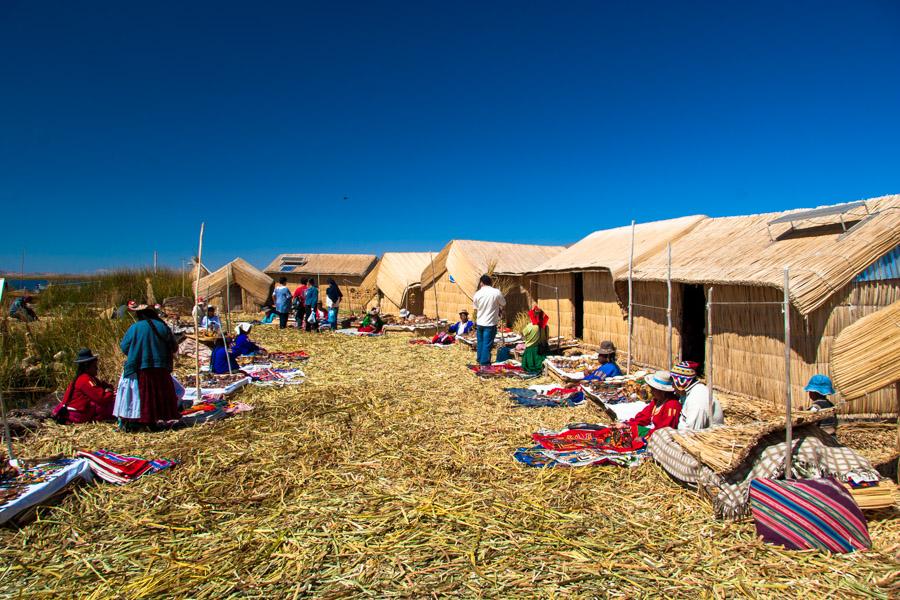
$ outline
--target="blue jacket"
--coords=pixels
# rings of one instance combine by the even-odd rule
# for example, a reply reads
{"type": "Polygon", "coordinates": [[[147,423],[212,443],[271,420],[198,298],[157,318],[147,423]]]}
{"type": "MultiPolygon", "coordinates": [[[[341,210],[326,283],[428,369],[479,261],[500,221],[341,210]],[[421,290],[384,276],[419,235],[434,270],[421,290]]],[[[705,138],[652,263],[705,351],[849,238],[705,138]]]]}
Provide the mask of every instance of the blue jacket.
{"type": "Polygon", "coordinates": [[[174,336],[168,326],[158,319],[137,321],[126,332],[120,344],[120,348],[127,357],[123,369],[124,376],[129,377],[133,376],[140,370],[155,368],[164,368],[171,371],[173,367],[173,359],[177,346],[174,336]]]}
{"type": "Polygon", "coordinates": [[[229,373],[229,361],[231,364],[231,370],[236,372],[240,368],[235,359],[234,355],[227,352],[225,346],[218,346],[212,350],[210,365],[211,371],[216,374],[225,374],[229,373]]]}
{"type": "Polygon", "coordinates": [[[615,362],[608,362],[599,367],[588,376],[584,378],[585,381],[596,380],[602,380],[611,377],[616,377],[622,374],[621,370],[615,362]]]}
{"type": "Polygon", "coordinates": [[[318,288],[314,286],[310,286],[306,291],[305,296],[305,305],[308,307],[316,307],[318,302],[319,294],[318,288]]]}
{"type": "Polygon", "coordinates": [[[243,334],[238,335],[234,341],[231,350],[232,356],[237,357],[258,352],[260,350],[259,346],[250,340],[247,334],[241,333],[243,334]]]}
{"type": "Polygon", "coordinates": [[[468,333],[474,327],[474,323],[470,320],[463,324],[461,332],[460,327],[461,322],[455,323],[449,327],[448,332],[457,335],[462,335],[468,333]]]}

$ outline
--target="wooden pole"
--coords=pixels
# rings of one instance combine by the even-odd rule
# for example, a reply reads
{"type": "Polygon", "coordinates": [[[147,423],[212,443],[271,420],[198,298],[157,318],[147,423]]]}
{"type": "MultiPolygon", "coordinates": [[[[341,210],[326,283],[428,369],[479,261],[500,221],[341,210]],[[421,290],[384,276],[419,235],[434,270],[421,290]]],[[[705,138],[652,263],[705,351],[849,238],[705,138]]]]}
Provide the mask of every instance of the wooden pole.
{"type": "Polygon", "coordinates": [[[555,289],[556,300],[557,316],[557,349],[559,350],[562,344],[561,333],[560,303],[559,290],[559,286],[556,286],[555,289]]]}
{"type": "MultiPolygon", "coordinates": [[[[434,291],[435,313],[435,321],[437,322],[439,319],[439,313],[437,293],[437,283],[435,271],[434,260],[434,254],[429,252],[430,256],[432,275],[432,286],[434,291]]],[[[423,293],[424,295],[424,288],[423,293]]]]}
{"type": "Polygon", "coordinates": [[[668,364],[665,368],[670,368],[673,362],[673,339],[672,316],[672,290],[671,267],[671,243],[667,243],[667,306],[666,310],[667,318],[667,356],[668,364]]]}
{"type": "Polygon", "coordinates": [[[785,338],[784,342],[785,376],[786,387],[785,410],[786,419],[785,428],[786,445],[784,462],[785,466],[784,477],[790,480],[792,473],[792,401],[791,364],[790,360],[791,350],[790,298],[789,293],[789,267],[784,268],[784,296],[783,305],[785,338]]]}
{"type": "Polygon", "coordinates": [[[231,266],[229,265],[226,269],[226,295],[225,299],[226,303],[226,322],[227,330],[231,333],[230,310],[230,287],[231,279],[230,281],[231,266]]]}
{"type": "Polygon", "coordinates": [[[708,413],[711,419],[713,414],[714,366],[714,357],[713,314],[713,296],[714,288],[710,287],[707,294],[707,325],[708,349],[706,359],[706,375],[708,387],[708,413]]]}
{"type": "Polygon", "coordinates": [[[5,403],[1,391],[0,393],[0,411],[2,411],[2,418],[4,430],[5,440],[7,448],[9,464],[17,467],[18,463],[16,461],[11,439],[11,434],[9,426],[5,403]]]}
{"type": "Polygon", "coordinates": [[[629,258],[628,283],[628,320],[627,325],[628,329],[627,348],[627,357],[626,374],[631,373],[632,361],[632,343],[633,321],[633,264],[634,254],[635,232],[635,221],[632,219],[631,228],[631,240],[629,258]]]}
{"type": "Polygon", "coordinates": [[[198,254],[194,295],[195,305],[193,312],[194,318],[194,329],[196,345],[196,364],[195,379],[197,394],[197,401],[202,401],[202,392],[200,376],[199,327],[199,320],[196,308],[198,305],[201,266],[202,262],[202,251],[205,223],[202,222],[200,227],[198,254]]]}

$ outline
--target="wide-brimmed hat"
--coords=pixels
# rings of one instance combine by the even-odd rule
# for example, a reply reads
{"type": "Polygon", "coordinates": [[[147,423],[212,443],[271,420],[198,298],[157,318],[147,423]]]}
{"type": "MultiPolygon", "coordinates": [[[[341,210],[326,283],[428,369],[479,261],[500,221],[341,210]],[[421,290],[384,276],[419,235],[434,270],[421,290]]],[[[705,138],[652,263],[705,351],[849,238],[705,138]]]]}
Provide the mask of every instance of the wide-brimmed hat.
{"type": "Polygon", "coordinates": [[[674,382],[680,387],[686,387],[697,378],[697,373],[696,369],[699,363],[688,361],[682,361],[673,366],[671,373],[674,382]]]}
{"type": "Polygon", "coordinates": [[[462,315],[464,314],[468,316],[468,314],[469,314],[467,310],[462,310],[457,314],[462,315]]]}
{"type": "Polygon", "coordinates": [[[98,356],[92,354],[91,350],[87,348],[81,348],[73,362],[76,364],[86,363],[98,360],[98,356]]]}
{"type": "Polygon", "coordinates": [[[139,303],[133,300],[129,300],[127,304],[128,310],[135,312],[147,309],[149,305],[139,303]]]}
{"type": "Polygon", "coordinates": [[[828,376],[821,374],[816,374],[811,377],[804,389],[806,391],[816,392],[822,395],[831,395],[835,393],[832,381],[828,376]]]}
{"type": "Polygon", "coordinates": [[[606,340],[601,342],[598,352],[598,354],[607,355],[615,354],[617,350],[613,342],[608,340],[606,340]]]}
{"type": "Polygon", "coordinates": [[[672,382],[672,374],[668,371],[658,371],[646,378],[645,381],[649,386],[658,390],[670,392],[675,391],[672,382]]]}

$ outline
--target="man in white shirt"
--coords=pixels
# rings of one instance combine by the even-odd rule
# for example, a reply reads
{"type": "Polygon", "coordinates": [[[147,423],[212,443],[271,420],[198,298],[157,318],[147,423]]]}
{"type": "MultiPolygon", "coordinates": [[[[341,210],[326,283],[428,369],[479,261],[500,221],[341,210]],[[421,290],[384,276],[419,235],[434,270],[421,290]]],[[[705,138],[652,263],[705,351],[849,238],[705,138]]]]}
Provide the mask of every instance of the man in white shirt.
{"type": "Polygon", "coordinates": [[[675,390],[682,399],[682,407],[679,419],[678,430],[697,430],[706,429],[713,425],[720,425],[724,423],[724,416],[718,400],[713,396],[710,404],[710,390],[706,385],[698,381],[696,371],[697,363],[682,361],[673,367],[671,371],[675,390]]]}
{"type": "Polygon", "coordinates": [[[473,305],[476,316],[477,346],[477,360],[480,365],[490,365],[492,348],[497,332],[497,328],[502,314],[502,310],[506,303],[504,296],[500,291],[492,286],[492,278],[488,275],[482,275],[479,282],[479,288],[473,298],[473,305]]]}

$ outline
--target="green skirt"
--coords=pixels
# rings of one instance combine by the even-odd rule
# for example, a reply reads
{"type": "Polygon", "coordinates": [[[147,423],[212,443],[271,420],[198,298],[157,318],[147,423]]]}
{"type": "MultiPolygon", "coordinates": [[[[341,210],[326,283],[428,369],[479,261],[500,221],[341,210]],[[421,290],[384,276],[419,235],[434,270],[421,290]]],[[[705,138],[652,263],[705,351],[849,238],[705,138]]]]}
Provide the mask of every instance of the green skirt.
{"type": "Polygon", "coordinates": [[[521,363],[522,367],[526,372],[533,373],[540,373],[543,369],[544,357],[540,355],[537,344],[526,348],[523,354],[521,363]]]}

